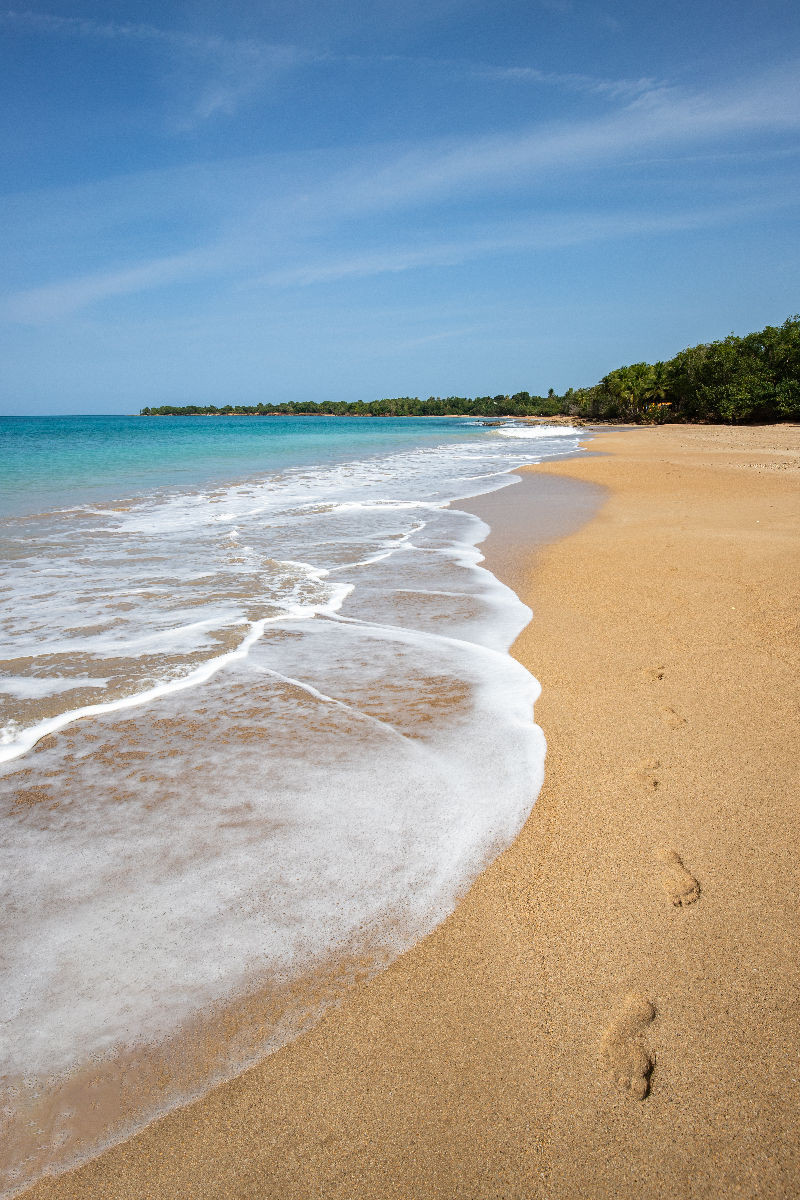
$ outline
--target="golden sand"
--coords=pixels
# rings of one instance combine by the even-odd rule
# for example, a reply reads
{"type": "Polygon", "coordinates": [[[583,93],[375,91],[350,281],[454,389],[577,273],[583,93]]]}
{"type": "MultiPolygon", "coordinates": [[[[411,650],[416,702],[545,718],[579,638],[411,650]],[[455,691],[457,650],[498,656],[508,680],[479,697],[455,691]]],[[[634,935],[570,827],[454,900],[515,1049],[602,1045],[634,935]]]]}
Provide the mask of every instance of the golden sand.
{"type": "Polygon", "coordinates": [[[800,428],[668,427],[602,434],[591,446],[605,453],[534,469],[604,485],[611,491],[599,515],[579,532],[534,555],[518,534],[525,484],[502,492],[510,520],[496,522],[487,549],[489,565],[530,603],[536,616],[513,650],[544,685],[536,716],[550,741],[545,788],[519,840],[486,871],[449,920],[305,1035],[258,1066],[78,1170],[25,1193],[32,1200],[145,1200],[434,1198],[605,1198],[792,1197],[800,1195],[800,861],[797,811],[800,428]]]}

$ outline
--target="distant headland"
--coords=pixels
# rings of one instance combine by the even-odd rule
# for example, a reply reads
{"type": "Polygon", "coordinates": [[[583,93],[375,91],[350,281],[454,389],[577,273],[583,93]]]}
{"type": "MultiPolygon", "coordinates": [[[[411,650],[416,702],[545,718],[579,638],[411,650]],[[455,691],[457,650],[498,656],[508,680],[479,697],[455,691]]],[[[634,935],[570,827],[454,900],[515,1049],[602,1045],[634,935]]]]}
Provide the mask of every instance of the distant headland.
{"type": "Polygon", "coordinates": [[[550,389],[546,397],[523,391],[510,395],[468,397],[396,397],[367,402],[294,402],[274,404],[207,406],[198,405],[147,407],[140,410],[142,416],[304,416],[309,415],[393,417],[455,416],[498,417],[552,417],[562,415],[578,419],[660,423],[668,421],[740,423],[754,421],[772,422],[800,419],[800,315],[794,315],[781,324],[742,336],[730,335],[723,340],[684,349],[669,361],[622,366],[608,373],[595,386],[567,390],[562,396],[550,389]]]}

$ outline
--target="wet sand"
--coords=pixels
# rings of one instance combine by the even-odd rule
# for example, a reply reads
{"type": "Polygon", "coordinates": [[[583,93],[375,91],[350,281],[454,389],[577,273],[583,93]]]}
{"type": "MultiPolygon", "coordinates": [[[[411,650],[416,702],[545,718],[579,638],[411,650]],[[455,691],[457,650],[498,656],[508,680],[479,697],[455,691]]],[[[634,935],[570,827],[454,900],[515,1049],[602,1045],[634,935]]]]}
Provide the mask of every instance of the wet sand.
{"type": "Polygon", "coordinates": [[[537,477],[473,504],[493,522],[487,561],[534,608],[535,618],[513,649],[544,685],[535,714],[550,742],[545,786],[521,837],[486,871],[446,923],[306,1034],[253,1069],[85,1166],[24,1193],[30,1200],[223,1198],[415,1198],[786,1197],[800,1194],[800,958],[797,743],[800,428],[668,427],[599,435],[591,448],[605,453],[531,469],[525,480],[548,473],[609,488],[604,506],[584,528],[538,551],[524,535],[541,487],[537,477]]]}

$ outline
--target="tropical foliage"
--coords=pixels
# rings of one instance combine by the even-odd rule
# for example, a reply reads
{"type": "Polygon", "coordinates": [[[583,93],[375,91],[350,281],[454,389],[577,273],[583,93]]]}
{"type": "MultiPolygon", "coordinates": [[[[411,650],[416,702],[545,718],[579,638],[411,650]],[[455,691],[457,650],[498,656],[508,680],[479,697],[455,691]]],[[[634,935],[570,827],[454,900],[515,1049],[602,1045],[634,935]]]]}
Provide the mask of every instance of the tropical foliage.
{"type": "Polygon", "coordinates": [[[725,339],[684,349],[669,361],[652,364],[641,362],[614,369],[589,388],[570,389],[560,397],[551,390],[546,397],[522,391],[515,394],[477,397],[398,397],[369,402],[320,402],[211,406],[168,406],[141,409],[142,415],[247,415],[464,416],[551,416],[560,414],[591,419],[613,419],[634,422],[691,421],[740,422],[800,419],[800,316],[792,316],[782,324],[740,337],[732,334],[725,339]]]}

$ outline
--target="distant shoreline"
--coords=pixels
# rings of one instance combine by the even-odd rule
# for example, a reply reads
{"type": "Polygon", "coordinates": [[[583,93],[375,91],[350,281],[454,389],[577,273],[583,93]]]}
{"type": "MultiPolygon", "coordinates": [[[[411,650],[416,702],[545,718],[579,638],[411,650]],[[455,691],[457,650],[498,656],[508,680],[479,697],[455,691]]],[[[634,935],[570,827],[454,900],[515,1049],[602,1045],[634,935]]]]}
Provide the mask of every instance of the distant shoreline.
{"type": "MultiPolygon", "coordinates": [[[[337,413],[309,411],[288,412],[280,411],[239,411],[227,412],[220,410],[209,412],[194,412],[179,410],[173,412],[149,411],[142,410],[138,416],[260,417],[312,417],[327,416],[352,418],[435,419],[476,419],[486,418],[480,423],[489,424],[510,420],[534,421],[543,423],[582,426],[587,423],[584,418],[558,414],[554,415],[501,413],[492,415],[452,412],[444,413],[393,413],[353,412],[337,413]]],[[[596,424],[616,424],[616,421],[604,421],[598,417],[596,424]]]]}
{"type": "Polygon", "coordinates": [[[455,416],[499,419],[505,417],[562,418],[658,425],[670,423],[770,424],[800,419],[800,316],[789,317],[780,327],[770,326],[741,338],[733,334],[722,341],[686,348],[669,361],[639,362],[611,370],[593,387],[569,388],[560,396],[551,388],[546,396],[520,391],[512,395],[456,396],[403,396],[364,402],[333,401],[246,405],[197,405],[144,407],[139,415],[307,416],[455,416]]]}

